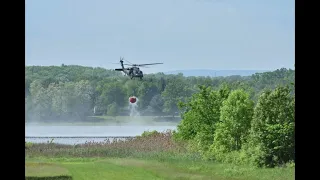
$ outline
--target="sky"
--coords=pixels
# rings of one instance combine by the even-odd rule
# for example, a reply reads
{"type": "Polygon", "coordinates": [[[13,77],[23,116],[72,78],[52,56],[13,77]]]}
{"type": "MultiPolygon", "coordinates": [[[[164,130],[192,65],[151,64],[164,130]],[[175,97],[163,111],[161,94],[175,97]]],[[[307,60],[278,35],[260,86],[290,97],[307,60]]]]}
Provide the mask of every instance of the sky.
{"type": "Polygon", "coordinates": [[[294,52],[295,29],[294,0],[145,0],[33,0],[26,0],[25,55],[26,65],[79,65],[95,67],[103,67],[108,69],[119,68],[117,64],[121,55],[125,60],[136,64],[161,62],[165,64],[152,66],[143,69],[145,73],[163,72],[175,70],[196,69],[231,70],[273,70],[281,68],[294,68],[295,59],[294,52]]]}

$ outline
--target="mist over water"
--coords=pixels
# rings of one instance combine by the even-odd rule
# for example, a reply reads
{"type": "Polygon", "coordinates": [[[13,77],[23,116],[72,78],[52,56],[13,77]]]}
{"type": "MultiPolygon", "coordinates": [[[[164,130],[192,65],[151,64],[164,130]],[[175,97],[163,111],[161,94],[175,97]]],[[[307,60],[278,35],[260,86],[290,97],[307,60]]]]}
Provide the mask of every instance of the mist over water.
{"type": "Polygon", "coordinates": [[[26,141],[31,142],[35,142],[37,143],[50,141],[52,138],[27,138],[31,136],[34,137],[84,137],[82,138],[60,138],[54,139],[54,143],[71,144],[84,143],[87,141],[101,142],[105,140],[105,138],[89,138],[91,137],[95,137],[118,136],[134,136],[141,135],[145,131],[151,131],[155,130],[161,132],[168,130],[175,130],[177,126],[55,126],[27,125],[25,128],[26,141]]]}
{"type": "Polygon", "coordinates": [[[63,136],[67,137],[74,136],[79,136],[83,137],[90,136],[135,136],[140,135],[145,131],[149,131],[156,130],[162,132],[168,130],[166,129],[170,129],[172,130],[176,128],[176,126],[39,126],[34,126],[30,125],[25,127],[26,135],[27,136],[37,136],[41,137],[52,136],[63,136]]]}
{"type": "Polygon", "coordinates": [[[84,143],[88,141],[100,142],[104,141],[108,137],[119,137],[136,136],[140,135],[145,131],[151,131],[155,130],[159,132],[163,132],[169,130],[175,130],[177,126],[171,125],[159,125],[153,126],[151,122],[144,122],[140,114],[138,104],[139,100],[136,96],[136,101],[134,104],[129,101],[128,107],[130,112],[130,116],[126,120],[122,119],[123,122],[119,123],[119,125],[110,125],[112,124],[98,126],[93,124],[81,126],[82,125],[72,125],[74,124],[67,125],[59,124],[59,123],[50,125],[30,124],[26,124],[25,130],[26,132],[26,141],[31,142],[41,143],[45,143],[51,141],[52,137],[56,137],[53,142],[56,143],[69,144],[73,144],[84,143]]]}

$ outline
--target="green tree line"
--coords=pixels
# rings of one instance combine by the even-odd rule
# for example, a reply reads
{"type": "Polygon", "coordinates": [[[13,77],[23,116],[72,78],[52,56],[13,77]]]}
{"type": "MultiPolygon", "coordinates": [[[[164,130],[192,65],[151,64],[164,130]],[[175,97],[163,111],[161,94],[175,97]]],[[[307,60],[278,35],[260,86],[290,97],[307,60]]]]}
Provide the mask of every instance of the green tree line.
{"type": "Polygon", "coordinates": [[[133,95],[139,98],[138,104],[139,110],[141,115],[170,116],[179,116],[181,111],[178,106],[178,102],[186,102],[190,100],[193,94],[200,92],[199,85],[210,87],[214,90],[218,89],[222,86],[227,86],[232,89],[242,88],[248,92],[251,100],[256,102],[261,93],[265,89],[274,89],[279,85],[283,85],[290,84],[294,79],[294,70],[282,68],[271,72],[257,73],[251,76],[207,77],[185,77],[181,74],[175,75],[166,75],[163,73],[147,74],[142,81],[137,79],[132,80],[119,72],[102,68],[97,68],[72,65],[64,65],[60,66],[29,66],[25,67],[25,76],[26,120],[42,121],[71,120],[85,120],[87,116],[116,114],[117,115],[128,115],[128,98],[133,95]]]}
{"type": "Polygon", "coordinates": [[[295,136],[294,132],[295,124],[295,101],[294,86],[289,84],[276,86],[274,89],[263,89],[256,102],[250,96],[250,92],[243,88],[232,89],[227,86],[222,86],[218,89],[214,91],[211,87],[199,86],[199,92],[194,94],[191,99],[184,103],[180,103],[180,107],[182,111],[182,119],[174,135],[175,139],[188,141],[190,151],[199,153],[205,159],[210,159],[223,162],[241,164],[250,164],[261,167],[273,167],[290,163],[295,162],[295,136]]]}

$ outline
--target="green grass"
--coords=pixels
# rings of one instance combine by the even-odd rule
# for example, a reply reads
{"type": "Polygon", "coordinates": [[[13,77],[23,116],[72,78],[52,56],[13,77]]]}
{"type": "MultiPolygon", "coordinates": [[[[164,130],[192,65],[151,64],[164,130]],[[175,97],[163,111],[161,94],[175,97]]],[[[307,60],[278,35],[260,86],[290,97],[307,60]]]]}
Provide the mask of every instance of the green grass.
{"type": "Polygon", "coordinates": [[[71,180],[74,179],[70,176],[48,176],[44,177],[32,176],[26,176],[25,179],[28,180],[71,180]]]}
{"type": "MultiPolygon", "coordinates": [[[[242,167],[219,163],[198,161],[183,161],[164,160],[160,161],[156,160],[149,160],[133,158],[54,158],[32,158],[30,159],[26,159],[26,163],[35,162],[51,164],[51,167],[57,167],[52,169],[48,168],[43,169],[38,173],[52,175],[57,173],[57,169],[59,171],[68,172],[74,180],[82,180],[86,179],[95,180],[106,179],[123,180],[127,179],[138,180],[146,179],[155,180],[159,179],[167,180],[186,179],[184,180],[201,179],[226,180],[276,180],[294,180],[294,168],[282,168],[266,169],[247,167],[242,167]]],[[[26,172],[32,171],[33,175],[35,171],[29,170],[30,166],[26,168],[26,172]]]]}
{"type": "Polygon", "coordinates": [[[167,180],[184,179],[203,179],[226,180],[294,180],[295,169],[290,167],[280,168],[256,168],[249,166],[241,166],[202,160],[198,154],[188,152],[183,142],[175,142],[172,138],[172,134],[170,131],[165,133],[148,133],[135,139],[125,141],[121,141],[100,143],[88,143],[80,145],[39,144],[26,143],[26,147],[25,151],[26,157],[26,171],[28,176],[55,176],[70,175],[74,179],[150,179],[163,179],[167,180]],[[42,170],[36,169],[41,166],[31,166],[38,163],[41,163],[42,170]]]}
{"type": "Polygon", "coordinates": [[[63,180],[72,179],[72,177],[69,172],[68,169],[65,168],[60,165],[55,165],[57,164],[38,162],[39,163],[31,162],[26,162],[25,165],[25,173],[26,179],[32,180],[35,179],[48,179],[63,180]]]}

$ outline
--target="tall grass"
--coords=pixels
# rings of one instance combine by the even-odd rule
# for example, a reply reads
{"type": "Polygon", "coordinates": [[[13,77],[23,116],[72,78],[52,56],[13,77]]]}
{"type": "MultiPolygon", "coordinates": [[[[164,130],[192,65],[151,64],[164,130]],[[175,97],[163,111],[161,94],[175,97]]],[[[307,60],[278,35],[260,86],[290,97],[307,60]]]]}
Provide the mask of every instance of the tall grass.
{"type": "Polygon", "coordinates": [[[177,142],[173,140],[171,131],[167,131],[162,133],[154,131],[152,132],[146,132],[141,135],[134,138],[123,140],[107,140],[104,142],[87,142],[83,144],[73,145],[68,145],[58,144],[50,142],[48,143],[26,144],[26,148],[25,151],[26,157],[37,157],[41,156],[48,157],[118,157],[122,158],[127,157],[137,158],[164,159],[200,159],[197,155],[188,153],[186,148],[186,144],[182,142],[177,142]]]}

